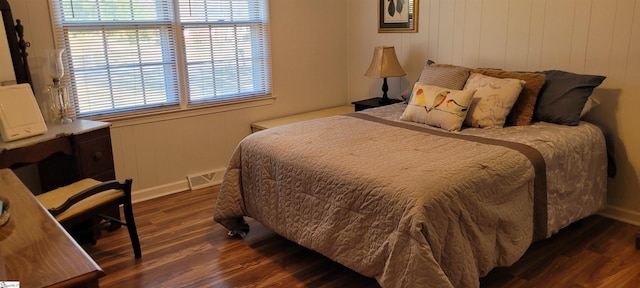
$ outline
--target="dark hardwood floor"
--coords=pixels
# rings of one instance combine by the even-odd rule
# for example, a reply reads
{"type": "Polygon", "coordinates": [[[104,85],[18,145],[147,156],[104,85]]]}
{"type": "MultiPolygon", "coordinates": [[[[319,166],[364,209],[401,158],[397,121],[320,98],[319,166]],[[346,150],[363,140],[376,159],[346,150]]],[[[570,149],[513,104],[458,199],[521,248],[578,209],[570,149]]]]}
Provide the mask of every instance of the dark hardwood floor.
{"type": "MultiPolygon", "coordinates": [[[[212,221],[212,214],[218,189],[216,187],[181,193],[134,204],[134,208],[143,254],[142,259],[135,260],[126,229],[119,229],[113,232],[104,231],[96,246],[84,245],[90,256],[106,271],[106,276],[100,279],[100,286],[104,288],[113,287],[379,287],[374,279],[362,276],[316,253],[280,237],[259,223],[248,218],[252,230],[245,239],[229,238],[224,227],[212,221]]],[[[481,280],[481,287],[640,287],[640,252],[634,249],[634,234],[638,227],[599,216],[592,216],[570,226],[551,238],[534,244],[520,260],[510,267],[496,269],[481,280]]]]}

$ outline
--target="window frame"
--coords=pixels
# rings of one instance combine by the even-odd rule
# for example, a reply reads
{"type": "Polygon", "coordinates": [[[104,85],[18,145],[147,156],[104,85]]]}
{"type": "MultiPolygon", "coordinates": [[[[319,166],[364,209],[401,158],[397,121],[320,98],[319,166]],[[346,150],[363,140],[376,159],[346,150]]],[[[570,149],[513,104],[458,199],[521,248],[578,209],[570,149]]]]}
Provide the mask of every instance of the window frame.
{"type": "MultiPolygon", "coordinates": [[[[164,102],[158,106],[143,107],[120,111],[111,108],[108,112],[94,114],[77,111],[77,93],[75,89],[74,71],[70,70],[72,61],[70,53],[65,53],[64,61],[67,77],[63,77],[62,83],[69,85],[70,96],[73,102],[71,114],[81,118],[87,118],[99,120],[115,120],[177,113],[181,115],[197,115],[203,113],[205,107],[207,111],[224,111],[246,107],[253,107],[272,103],[275,98],[272,94],[272,81],[270,35],[270,22],[268,10],[270,0],[254,0],[261,2],[264,18],[256,25],[262,25],[263,29],[251,33],[252,39],[256,38],[253,34],[257,33],[261,35],[258,39],[261,49],[252,48],[251,52],[260,51],[264,58],[263,68],[261,72],[266,81],[263,81],[264,89],[257,92],[261,93],[239,93],[226,97],[215,97],[199,100],[190,100],[188,79],[187,54],[185,40],[185,30],[191,25],[180,20],[180,13],[179,0],[160,0],[172,7],[173,18],[170,24],[162,22],[164,26],[169,26],[174,32],[173,38],[162,45],[172,45],[176,48],[170,53],[175,53],[175,69],[172,73],[177,81],[177,102],[168,104],[164,102]],[[199,110],[194,112],[188,110],[199,110]]],[[[60,15],[55,10],[55,5],[63,5],[63,0],[49,0],[52,16],[52,24],[54,32],[54,40],[58,47],[69,47],[68,39],[69,31],[67,27],[75,26],[82,27],[88,26],[81,24],[65,25],[58,19],[60,15]]],[[[227,22],[222,25],[237,26],[241,21],[227,22]]],[[[214,27],[218,24],[210,21],[207,26],[214,27]]],[[[239,47],[236,45],[236,56],[239,47]]],[[[105,26],[98,24],[93,27],[105,26]]]]}

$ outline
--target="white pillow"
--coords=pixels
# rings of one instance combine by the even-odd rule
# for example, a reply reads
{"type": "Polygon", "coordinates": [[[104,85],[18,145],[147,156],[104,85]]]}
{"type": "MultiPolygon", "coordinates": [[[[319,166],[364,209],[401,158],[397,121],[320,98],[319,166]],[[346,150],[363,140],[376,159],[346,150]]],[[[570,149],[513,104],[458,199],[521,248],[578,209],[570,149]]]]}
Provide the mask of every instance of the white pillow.
{"type": "Polygon", "coordinates": [[[502,128],[506,122],[506,118],[510,112],[526,82],[518,79],[502,78],[497,78],[477,73],[472,73],[467,80],[463,90],[476,90],[468,113],[463,123],[467,126],[481,128],[502,128]]]}
{"type": "Polygon", "coordinates": [[[451,131],[456,131],[460,129],[465,118],[475,90],[471,90],[465,91],[449,89],[441,87],[428,85],[420,82],[416,82],[413,89],[413,95],[404,112],[400,119],[406,121],[410,121],[429,125],[442,128],[451,131]]]}
{"type": "Polygon", "coordinates": [[[600,102],[592,96],[589,96],[586,101],[580,114],[580,118],[584,117],[587,113],[589,113],[592,109],[600,104],[600,102]]]}

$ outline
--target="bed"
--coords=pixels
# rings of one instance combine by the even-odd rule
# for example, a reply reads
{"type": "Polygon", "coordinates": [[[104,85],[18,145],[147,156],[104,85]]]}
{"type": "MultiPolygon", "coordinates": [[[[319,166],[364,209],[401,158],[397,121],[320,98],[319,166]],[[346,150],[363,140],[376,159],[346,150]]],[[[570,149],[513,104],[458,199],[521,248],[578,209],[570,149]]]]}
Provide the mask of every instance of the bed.
{"type": "Polygon", "coordinates": [[[248,215],[289,240],[316,251],[363,275],[375,278],[382,287],[478,287],[480,278],[496,267],[510,265],[520,258],[533,241],[549,237],[571,223],[595,213],[605,205],[607,174],[607,159],[604,135],[598,127],[584,121],[571,126],[538,121],[530,125],[505,127],[501,129],[466,128],[452,132],[415,122],[400,120],[408,104],[400,103],[355,113],[312,120],[269,129],[247,136],[236,148],[222,183],[214,212],[214,219],[236,235],[250,231],[243,217],[248,215]]]}

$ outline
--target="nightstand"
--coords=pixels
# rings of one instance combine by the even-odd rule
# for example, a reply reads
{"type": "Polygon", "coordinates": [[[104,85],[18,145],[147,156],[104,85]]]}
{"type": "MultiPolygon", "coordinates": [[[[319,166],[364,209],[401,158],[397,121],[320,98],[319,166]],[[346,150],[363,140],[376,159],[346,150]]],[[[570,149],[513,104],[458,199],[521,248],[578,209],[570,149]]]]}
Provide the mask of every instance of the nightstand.
{"type": "Polygon", "coordinates": [[[379,98],[372,98],[354,102],[351,103],[354,105],[355,111],[359,111],[371,108],[379,107],[397,103],[404,101],[405,100],[395,99],[390,99],[387,101],[382,101],[382,98],[378,97],[379,98]]]}

